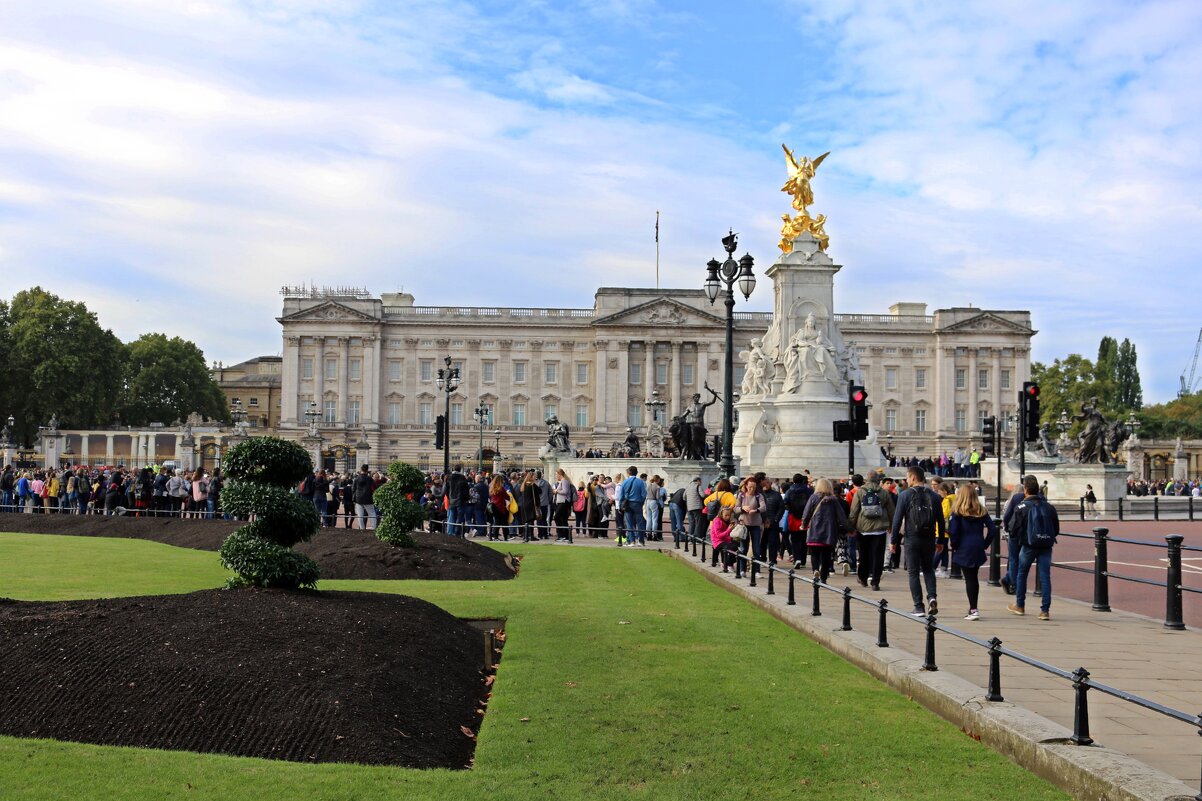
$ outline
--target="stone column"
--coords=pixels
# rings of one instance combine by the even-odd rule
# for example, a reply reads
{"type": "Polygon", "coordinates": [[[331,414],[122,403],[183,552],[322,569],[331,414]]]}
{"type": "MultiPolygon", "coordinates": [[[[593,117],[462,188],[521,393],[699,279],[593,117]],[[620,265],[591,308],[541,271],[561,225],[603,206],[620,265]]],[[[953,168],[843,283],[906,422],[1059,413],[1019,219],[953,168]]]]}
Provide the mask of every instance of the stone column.
{"type": "Polygon", "coordinates": [[[85,433],[81,435],[80,458],[80,464],[90,464],[89,451],[89,435],[85,433]]]}
{"type": "Polygon", "coordinates": [[[318,411],[324,413],[325,371],[325,336],[317,337],[316,346],[314,384],[314,398],[318,407],[318,411]]]}
{"type": "Polygon", "coordinates": [[[1002,349],[996,347],[992,349],[993,360],[993,368],[994,380],[992,385],[991,402],[991,409],[990,414],[999,416],[1001,407],[1001,377],[1003,369],[1002,362],[1002,349]]]}
{"type": "Polygon", "coordinates": [[[282,422],[298,426],[302,420],[299,400],[302,363],[300,344],[301,340],[300,336],[287,336],[285,340],[285,350],[282,365],[283,374],[281,380],[282,403],[281,412],[282,422]]]}
{"type": "Polygon", "coordinates": [[[616,406],[614,418],[618,423],[618,431],[623,433],[628,425],[628,410],[630,390],[629,378],[630,374],[629,366],[630,362],[630,344],[628,341],[625,346],[620,348],[618,352],[618,373],[614,395],[616,402],[616,406]]]}
{"type": "Polygon", "coordinates": [[[679,413],[681,407],[680,400],[680,371],[681,343],[674,340],[671,344],[671,356],[668,393],[669,400],[668,413],[669,420],[679,413]]]}
{"type": "Polygon", "coordinates": [[[612,422],[609,409],[610,405],[608,401],[608,356],[607,351],[610,341],[597,339],[594,343],[595,354],[594,363],[594,385],[595,389],[594,398],[595,406],[592,412],[592,421],[594,433],[599,433],[607,431],[612,422]]]}
{"type": "Polygon", "coordinates": [[[339,411],[335,418],[349,424],[349,351],[350,337],[338,337],[339,351],[339,392],[338,407],[339,411]]]}
{"type": "Polygon", "coordinates": [[[176,463],[177,467],[180,465],[182,457],[183,447],[182,445],[183,441],[183,434],[175,434],[175,445],[173,458],[176,463]]]}
{"type": "MultiPolygon", "coordinates": [[[[651,400],[653,391],[656,389],[655,341],[644,341],[644,400],[651,400]]],[[[649,424],[649,420],[644,422],[649,424]]]]}
{"type": "Polygon", "coordinates": [[[711,356],[711,351],[714,346],[712,342],[708,342],[703,346],[699,343],[697,347],[697,359],[694,394],[699,393],[706,394],[702,391],[709,378],[709,363],[711,356]]]}
{"type": "Polygon", "coordinates": [[[114,434],[105,434],[106,438],[105,465],[112,465],[114,462],[114,434]]]}
{"type": "Polygon", "coordinates": [[[377,351],[380,338],[366,335],[363,339],[364,345],[361,364],[361,386],[362,390],[361,413],[361,420],[362,424],[378,425],[378,400],[379,392],[377,351]]]}
{"type": "Polygon", "coordinates": [[[975,429],[975,419],[979,397],[978,364],[978,350],[975,346],[969,350],[968,378],[968,407],[966,411],[966,434],[975,429]]]}

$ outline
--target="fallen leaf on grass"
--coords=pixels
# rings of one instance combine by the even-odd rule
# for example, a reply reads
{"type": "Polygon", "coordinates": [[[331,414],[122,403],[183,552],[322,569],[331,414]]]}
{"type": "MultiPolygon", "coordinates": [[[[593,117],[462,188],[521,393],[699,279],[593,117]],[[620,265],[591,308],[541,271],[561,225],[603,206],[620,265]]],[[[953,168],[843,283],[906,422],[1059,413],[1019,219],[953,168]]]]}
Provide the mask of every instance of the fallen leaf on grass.
{"type": "Polygon", "coordinates": [[[579,686],[576,682],[568,681],[570,682],[565,682],[565,686],[571,688],[575,688],[579,686]]]}
{"type": "Polygon", "coordinates": [[[627,625],[631,622],[629,621],[623,620],[619,620],[618,623],[620,625],[627,625]]]}
{"type": "Polygon", "coordinates": [[[520,717],[520,722],[530,722],[530,717],[522,717],[521,719],[520,717]]]}
{"type": "Polygon", "coordinates": [[[460,725],[460,731],[467,737],[474,740],[476,737],[475,733],[468,727],[460,725]]]}

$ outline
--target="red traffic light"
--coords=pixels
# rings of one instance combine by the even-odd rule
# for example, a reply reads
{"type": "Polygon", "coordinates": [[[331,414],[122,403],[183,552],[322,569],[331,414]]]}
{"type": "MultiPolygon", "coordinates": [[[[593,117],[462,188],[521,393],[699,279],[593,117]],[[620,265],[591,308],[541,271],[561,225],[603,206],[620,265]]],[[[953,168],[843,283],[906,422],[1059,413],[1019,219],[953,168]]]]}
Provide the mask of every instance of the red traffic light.
{"type": "Polygon", "coordinates": [[[858,387],[852,391],[851,398],[854,404],[862,404],[866,402],[867,397],[867,393],[865,389],[861,387],[858,387]]]}
{"type": "Polygon", "coordinates": [[[1039,384],[1028,382],[1024,384],[1024,394],[1029,397],[1033,398],[1038,397],[1040,393],[1040,389],[1039,384]]]}

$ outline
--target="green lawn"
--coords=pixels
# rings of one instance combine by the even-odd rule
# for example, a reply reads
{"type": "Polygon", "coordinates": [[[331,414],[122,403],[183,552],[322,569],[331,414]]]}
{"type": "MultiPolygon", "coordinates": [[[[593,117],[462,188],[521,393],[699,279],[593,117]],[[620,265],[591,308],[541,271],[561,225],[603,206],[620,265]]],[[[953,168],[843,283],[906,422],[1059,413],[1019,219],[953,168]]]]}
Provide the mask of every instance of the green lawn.
{"type": "MultiPolygon", "coordinates": [[[[508,617],[508,640],[472,771],[428,771],[343,765],[317,765],[0,738],[0,798],[9,801],[65,799],[234,799],[324,801],[368,799],[755,799],[1048,799],[1066,796],[782,624],[658,553],[537,546],[528,548],[521,577],[512,582],[323,582],[322,587],[408,593],[433,601],[459,616],[508,617]]],[[[223,577],[215,556],[137,541],[0,535],[1,595],[24,598],[98,597],[218,586],[223,577]]]]}

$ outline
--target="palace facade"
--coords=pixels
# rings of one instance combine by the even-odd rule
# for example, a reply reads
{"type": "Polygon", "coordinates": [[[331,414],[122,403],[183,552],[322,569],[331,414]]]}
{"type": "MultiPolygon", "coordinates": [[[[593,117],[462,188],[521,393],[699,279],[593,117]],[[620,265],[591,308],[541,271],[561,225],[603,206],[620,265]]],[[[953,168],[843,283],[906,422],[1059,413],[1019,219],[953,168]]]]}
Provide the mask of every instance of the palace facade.
{"type": "MultiPolygon", "coordinates": [[[[677,415],[706,384],[722,390],[725,326],[721,303],[711,306],[702,290],[599,288],[592,308],[525,308],[418,306],[412,294],[390,293],[377,297],[357,289],[285,289],[281,323],[284,342],[279,395],[279,432],[300,439],[308,430],[306,410],[315,410],[324,453],[358,447],[378,463],[399,459],[437,469],[442,457],[433,447],[436,415],[449,415],[451,461],[489,462],[497,450],[507,460],[532,461],[547,438],[544,420],[553,414],[570,427],[573,447],[609,450],[624,439],[627,427],[646,427],[650,400],[662,400],[662,418],[677,415]],[[436,380],[447,356],[460,371],[462,383],[448,398],[436,380]],[[481,425],[472,416],[481,403],[490,412],[481,425]]],[[[1014,413],[1019,389],[1030,374],[1031,313],[956,307],[928,312],[924,303],[896,303],[887,314],[842,314],[835,317],[845,339],[856,347],[872,407],[870,420],[884,444],[900,455],[932,455],[973,443],[985,415],[1014,413]]],[[[738,353],[769,327],[771,312],[735,312],[736,388],[742,379],[738,353]]],[[[256,388],[270,406],[274,398],[256,388]]]]}

